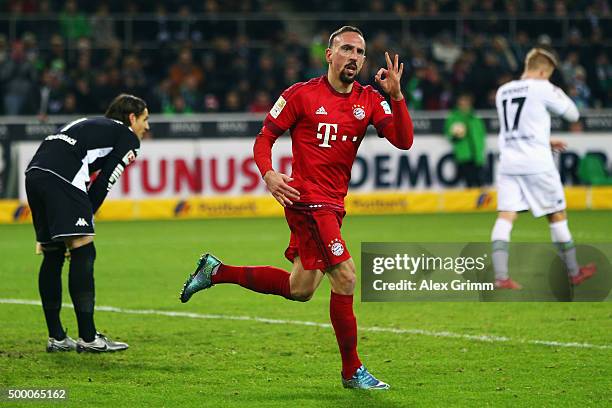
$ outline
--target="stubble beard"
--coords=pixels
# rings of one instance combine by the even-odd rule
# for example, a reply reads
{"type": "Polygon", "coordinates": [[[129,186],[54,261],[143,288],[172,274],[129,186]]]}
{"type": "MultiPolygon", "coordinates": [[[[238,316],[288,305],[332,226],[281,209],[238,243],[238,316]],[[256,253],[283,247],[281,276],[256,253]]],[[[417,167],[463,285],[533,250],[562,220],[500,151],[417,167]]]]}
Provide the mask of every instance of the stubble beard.
{"type": "Polygon", "coordinates": [[[339,77],[341,81],[342,82],[346,84],[352,84],[355,80],[358,74],[358,69],[356,65],[349,66],[355,70],[355,71],[354,75],[352,77],[347,75],[345,72],[346,66],[340,73],[340,77],[339,77]]]}
{"type": "Polygon", "coordinates": [[[351,77],[347,76],[344,72],[341,72],[340,77],[341,82],[342,82],[346,84],[350,84],[354,82],[355,81],[355,77],[351,77]]]}

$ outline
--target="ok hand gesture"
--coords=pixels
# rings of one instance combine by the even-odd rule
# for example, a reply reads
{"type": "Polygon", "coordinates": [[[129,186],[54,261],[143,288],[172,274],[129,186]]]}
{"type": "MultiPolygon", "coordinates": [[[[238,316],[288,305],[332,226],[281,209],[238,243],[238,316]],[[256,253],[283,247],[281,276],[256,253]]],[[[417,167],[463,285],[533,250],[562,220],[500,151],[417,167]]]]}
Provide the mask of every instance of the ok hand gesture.
{"type": "Polygon", "coordinates": [[[397,100],[403,99],[403,95],[401,91],[400,79],[403,72],[403,63],[399,64],[399,56],[397,53],[394,58],[394,62],[392,63],[388,52],[385,52],[385,57],[387,64],[387,68],[380,68],[376,74],[375,77],[376,82],[380,85],[384,92],[390,95],[392,99],[397,100]]]}

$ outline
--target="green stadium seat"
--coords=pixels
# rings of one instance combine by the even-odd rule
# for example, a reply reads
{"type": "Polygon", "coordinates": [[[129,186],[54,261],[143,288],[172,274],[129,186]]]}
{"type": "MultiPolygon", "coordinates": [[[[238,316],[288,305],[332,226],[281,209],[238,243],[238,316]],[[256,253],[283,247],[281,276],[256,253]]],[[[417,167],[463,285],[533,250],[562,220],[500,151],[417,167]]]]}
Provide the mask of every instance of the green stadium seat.
{"type": "Polygon", "coordinates": [[[588,185],[612,185],[612,178],[605,166],[604,160],[600,154],[592,153],[587,153],[580,161],[578,168],[578,175],[582,183],[588,185]]]}

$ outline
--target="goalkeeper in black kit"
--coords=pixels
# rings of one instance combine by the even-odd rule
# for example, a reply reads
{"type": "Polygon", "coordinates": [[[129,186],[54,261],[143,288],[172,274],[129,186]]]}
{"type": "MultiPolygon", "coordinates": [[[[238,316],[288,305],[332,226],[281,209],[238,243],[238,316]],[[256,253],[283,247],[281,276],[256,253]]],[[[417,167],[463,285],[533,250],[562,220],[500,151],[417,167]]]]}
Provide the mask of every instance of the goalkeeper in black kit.
{"type": "Polygon", "coordinates": [[[43,258],[39,273],[39,290],[49,335],[46,351],[106,352],[124,350],[129,346],[125,343],[111,340],[97,331],[94,322],[95,287],[93,274],[96,255],[94,243],[94,215],[126,167],[137,158],[142,138],[149,128],[147,107],[143,99],[122,93],[112,101],[103,117],[81,118],[64,125],[56,133],[45,138],[27,167],[25,181],[27,198],[31,211],[36,235],[37,245],[42,251],[43,258]],[[77,341],[67,336],[60,319],[62,300],[61,275],[67,249],[70,253],[69,278],[69,289],[77,319],[79,336],[77,341]],[[90,176],[96,173],[97,177],[91,181],[90,176]]]}

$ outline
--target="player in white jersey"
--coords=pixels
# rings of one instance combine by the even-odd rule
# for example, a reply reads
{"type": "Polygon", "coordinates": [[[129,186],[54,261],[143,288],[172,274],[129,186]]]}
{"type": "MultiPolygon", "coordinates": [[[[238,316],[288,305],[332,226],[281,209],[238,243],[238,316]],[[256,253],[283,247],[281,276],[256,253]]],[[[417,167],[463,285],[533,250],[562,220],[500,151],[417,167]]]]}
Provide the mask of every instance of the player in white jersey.
{"type": "Polygon", "coordinates": [[[551,114],[561,117],[570,122],[576,122],[579,118],[579,113],[575,104],[562,90],[550,83],[549,79],[559,62],[554,50],[546,46],[537,46],[526,55],[525,69],[520,80],[514,80],[500,87],[496,95],[496,104],[500,126],[499,138],[500,160],[497,183],[498,193],[498,217],[493,228],[491,238],[493,245],[493,264],[495,271],[495,286],[501,289],[521,289],[520,285],[508,276],[508,247],[513,224],[518,212],[530,209],[534,217],[547,216],[552,240],[566,266],[570,281],[574,285],[578,285],[593,275],[596,271],[594,263],[581,267],[577,264],[576,251],[568,225],[564,192],[560,177],[553,160],[552,150],[562,150],[567,146],[564,142],[550,139],[551,114]]]}

